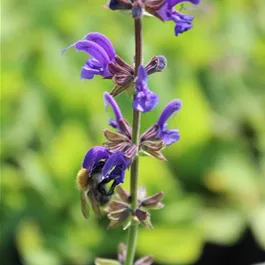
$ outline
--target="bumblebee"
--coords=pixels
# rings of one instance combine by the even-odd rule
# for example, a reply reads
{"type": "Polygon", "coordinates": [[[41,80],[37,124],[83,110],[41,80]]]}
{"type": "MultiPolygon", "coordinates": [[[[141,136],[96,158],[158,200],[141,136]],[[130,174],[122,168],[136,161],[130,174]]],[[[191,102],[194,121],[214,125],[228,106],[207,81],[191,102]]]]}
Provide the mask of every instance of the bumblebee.
{"type": "Polygon", "coordinates": [[[108,203],[111,199],[114,192],[115,185],[112,185],[108,190],[106,186],[111,180],[107,178],[102,181],[102,169],[105,163],[106,162],[100,161],[93,170],[91,173],[87,169],[83,168],[78,172],[76,180],[77,181],[77,185],[81,193],[81,209],[83,216],[87,219],[90,215],[90,210],[89,205],[91,204],[92,208],[97,215],[101,217],[100,207],[108,203]]]}

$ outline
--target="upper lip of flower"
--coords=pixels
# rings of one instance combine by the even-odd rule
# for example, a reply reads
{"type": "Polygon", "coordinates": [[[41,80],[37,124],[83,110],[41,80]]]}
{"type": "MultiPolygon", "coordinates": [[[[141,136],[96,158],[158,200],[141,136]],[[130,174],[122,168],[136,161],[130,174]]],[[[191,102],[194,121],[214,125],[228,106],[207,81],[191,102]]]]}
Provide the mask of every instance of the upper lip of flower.
{"type": "Polygon", "coordinates": [[[158,132],[157,137],[163,140],[164,144],[166,145],[170,145],[179,139],[179,133],[177,129],[169,130],[167,128],[167,120],[175,113],[181,109],[182,105],[182,101],[178,99],[174,99],[176,100],[172,100],[165,108],[161,114],[156,124],[158,128],[158,132]]]}
{"type": "Polygon", "coordinates": [[[115,122],[114,120],[110,120],[109,125],[118,130],[118,134],[117,132],[112,132],[106,129],[104,130],[104,134],[108,141],[103,145],[109,148],[109,149],[111,153],[119,151],[122,151],[124,154],[128,159],[132,159],[135,155],[137,151],[137,146],[132,143],[131,138],[132,130],[129,124],[126,120],[124,120],[121,112],[118,105],[115,100],[109,93],[105,92],[104,95],[105,104],[108,106],[109,104],[112,108],[115,116],[115,122]]]}
{"type": "Polygon", "coordinates": [[[179,110],[181,109],[182,105],[182,101],[178,99],[174,99],[168,104],[166,106],[162,112],[157,122],[157,125],[161,128],[163,128],[167,121],[170,117],[171,116],[179,110]]]}
{"type": "Polygon", "coordinates": [[[118,105],[115,100],[109,93],[105,92],[104,95],[104,99],[106,106],[110,105],[114,113],[116,121],[112,121],[108,124],[110,125],[117,129],[118,129],[118,131],[124,135],[130,140],[131,138],[132,130],[130,126],[127,121],[124,120],[122,114],[118,105]]]}
{"type": "Polygon", "coordinates": [[[114,181],[111,187],[109,192],[112,193],[115,187],[122,182],[123,182],[124,178],[125,170],[130,166],[130,161],[125,158],[123,152],[117,152],[111,155],[108,149],[104,147],[100,146],[95,146],[87,152],[85,156],[82,164],[82,168],[84,168],[88,171],[90,178],[94,172],[95,173],[96,168],[102,163],[100,170],[102,173],[101,179],[97,180],[99,184],[103,181],[107,183],[113,180],[114,181]]]}
{"type": "Polygon", "coordinates": [[[116,121],[117,127],[119,123],[123,118],[122,114],[118,105],[114,99],[109,93],[105,92],[104,95],[104,99],[105,105],[107,108],[109,104],[110,105],[114,113],[116,120],[116,121]]]}
{"type": "Polygon", "coordinates": [[[140,148],[145,152],[161,160],[167,160],[160,151],[165,145],[171,145],[179,139],[179,131],[176,129],[167,130],[167,120],[182,107],[182,103],[179,99],[175,99],[170,102],[165,108],[162,112],[157,122],[142,134],[140,140],[140,148]]]}
{"type": "Polygon", "coordinates": [[[96,43],[103,48],[106,53],[107,53],[110,60],[113,60],[116,54],[115,50],[112,44],[109,39],[105,36],[99,33],[95,32],[93,33],[89,33],[86,37],[87,40],[96,43]]]}
{"type": "Polygon", "coordinates": [[[95,146],[87,152],[84,158],[82,165],[82,167],[88,170],[89,174],[91,174],[95,168],[98,162],[104,159],[104,160],[109,158],[110,154],[108,150],[106,148],[99,146],[95,146]]]}

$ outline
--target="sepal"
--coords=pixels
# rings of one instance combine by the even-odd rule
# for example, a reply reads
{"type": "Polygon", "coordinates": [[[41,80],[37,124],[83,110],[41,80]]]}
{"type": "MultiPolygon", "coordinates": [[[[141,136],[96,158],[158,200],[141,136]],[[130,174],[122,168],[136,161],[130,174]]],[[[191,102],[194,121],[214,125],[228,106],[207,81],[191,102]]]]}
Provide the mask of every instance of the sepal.
{"type": "Polygon", "coordinates": [[[151,216],[147,209],[160,209],[164,207],[164,206],[161,202],[164,196],[164,192],[160,192],[148,197],[146,195],[146,190],[144,186],[139,187],[137,191],[137,200],[138,202],[136,210],[132,210],[130,205],[131,197],[129,193],[124,189],[120,186],[118,186],[115,191],[117,196],[120,200],[113,200],[106,206],[105,210],[110,221],[109,228],[113,228],[118,226],[122,226],[125,231],[129,226],[134,225],[137,223],[143,224],[142,225],[147,228],[153,228],[151,221],[151,216]]]}
{"type": "Polygon", "coordinates": [[[161,55],[157,56],[154,56],[150,61],[145,67],[146,71],[147,71],[148,75],[150,75],[154,73],[163,71],[167,66],[167,61],[165,57],[161,55]]]}
{"type": "Polygon", "coordinates": [[[164,207],[164,206],[161,202],[164,197],[164,193],[162,192],[158,192],[160,193],[157,193],[151,196],[144,199],[141,203],[142,206],[150,209],[160,209],[164,207]]]}

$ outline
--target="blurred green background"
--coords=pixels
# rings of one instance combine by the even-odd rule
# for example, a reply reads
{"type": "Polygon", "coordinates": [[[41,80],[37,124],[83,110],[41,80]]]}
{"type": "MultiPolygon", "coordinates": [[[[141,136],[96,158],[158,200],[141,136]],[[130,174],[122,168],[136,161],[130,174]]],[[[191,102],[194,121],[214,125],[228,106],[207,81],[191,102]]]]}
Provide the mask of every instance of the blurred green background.
{"type": "MultiPolygon", "coordinates": [[[[168,67],[164,72],[150,76],[149,87],[160,96],[160,104],[153,112],[144,115],[142,121],[142,131],[153,124],[164,107],[173,98],[181,98],[184,103],[183,109],[169,123],[169,128],[180,128],[181,141],[163,151],[169,162],[162,162],[148,157],[142,158],[140,168],[140,183],[146,185],[149,195],[162,190],[166,193],[164,201],[167,206],[162,210],[152,212],[153,230],[140,229],[137,256],[152,254],[156,262],[162,264],[191,264],[200,258],[205,243],[210,242],[229,247],[239,241],[247,227],[251,230],[256,242],[261,249],[265,250],[265,92],[265,25],[264,21],[265,1],[233,0],[213,1],[205,0],[197,9],[185,12],[195,16],[194,28],[181,36],[174,37],[174,23],[163,23],[154,18],[145,18],[144,23],[144,58],[146,63],[153,55],[164,54],[168,60],[168,67]]],[[[108,36],[113,43],[118,54],[131,64],[134,53],[133,22],[127,15],[109,11],[103,7],[105,0],[66,0],[28,1],[8,0],[2,2],[2,47],[1,142],[1,258],[4,264],[13,265],[17,250],[23,265],[77,265],[92,264],[95,256],[114,257],[118,243],[126,240],[126,233],[120,229],[106,230],[108,219],[98,220],[94,215],[87,221],[81,216],[79,194],[74,180],[84,155],[89,148],[104,142],[102,130],[106,128],[109,115],[104,109],[102,97],[103,92],[112,90],[112,82],[97,77],[90,81],[79,79],[81,67],[87,58],[86,54],[70,50],[62,56],[59,51],[82,37],[89,32],[98,31],[108,36]]],[[[117,98],[126,118],[131,121],[130,97],[124,94],[117,98]]],[[[128,187],[128,176],[124,186],[128,187]]]]}

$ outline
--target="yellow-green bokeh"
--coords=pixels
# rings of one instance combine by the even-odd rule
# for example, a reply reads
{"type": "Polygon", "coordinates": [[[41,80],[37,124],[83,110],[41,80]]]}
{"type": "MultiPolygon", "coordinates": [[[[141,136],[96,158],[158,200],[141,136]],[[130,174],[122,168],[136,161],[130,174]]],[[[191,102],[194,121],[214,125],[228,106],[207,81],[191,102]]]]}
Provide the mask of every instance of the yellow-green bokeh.
{"type": "MultiPolygon", "coordinates": [[[[175,97],[183,100],[183,109],[169,121],[169,128],[180,128],[181,141],[163,151],[169,162],[163,162],[147,157],[141,158],[140,173],[140,183],[146,186],[149,194],[163,190],[165,194],[165,209],[152,212],[153,230],[140,229],[137,256],[152,254],[157,262],[164,265],[189,264],[199,259],[205,241],[226,245],[231,245],[238,241],[246,227],[250,227],[259,245],[265,250],[265,206],[264,202],[265,190],[265,96],[265,46],[264,1],[232,0],[215,1],[205,0],[196,9],[185,12],[195,16],[193,29],[178,37],[174,36],[174,23],[164,23],[154,18],[144,18],[144,59],[146,63],[153,55],[164,54],[168,60],[168,67],[161,73],[150,76],[149,87],[160,96],[160,104],[152,113],[144,114],[142,120],[142,131],[153,124],[166,104],[175,97]]],[[[2,2],[2,78],[1,101],[1,247],[4,259],[11,260],[11,248],[16,246],[25,265],[37,265],[92,264],[95,257],[114,257],[118,243],[126,240],[126,233],[120,229],[107,230],[107,219],[98,220],[94,215],[89,221],[83,219],[80,209],[79,194],[75,185],[75,175],[87,150],[104,142],[103,131],[111,114],[105,111],[102,98],[103,92],[112,90],[112,82],[97,77],[92,80],[80,80],[80,69],[88,55],[70,50],[62,56],[59,51],[90,32],[98,31],[110,38],[118,54],[132,64],[134,53],[133,22],[128,15],[103,8],[105,0],[65,0],[29,1],[7,0],[2,2]]],[[[116,98],[127,120],[131,121],[131,100],[128,95],[124,94],[116,98]]],[[[125,185],[129,185],[128,174],[125,185]]]]}

